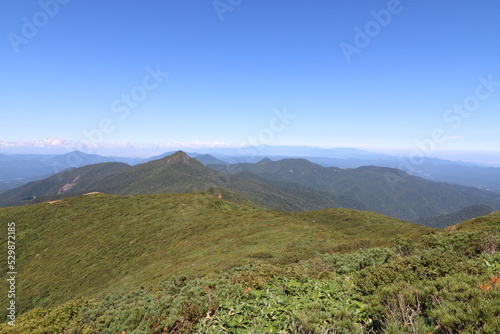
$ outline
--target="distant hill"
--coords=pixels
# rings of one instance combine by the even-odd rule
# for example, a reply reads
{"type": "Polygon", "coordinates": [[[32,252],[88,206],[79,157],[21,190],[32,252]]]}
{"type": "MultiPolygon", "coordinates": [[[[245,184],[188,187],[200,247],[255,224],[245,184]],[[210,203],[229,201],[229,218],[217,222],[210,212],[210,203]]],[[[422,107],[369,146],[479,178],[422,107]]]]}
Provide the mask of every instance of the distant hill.
{"type": "Polygon", "coordinates": [[[294,183],[320,190],[353,197],[365,205],[368,210],[405,220],[414,220],[423,217],[443,215],[458,211],[468,206],[481,204],[491,206],[496,209],[500,209],[500,195],[470,187],[434,182],[418,177],[409,175],[403,171],[391,168],[368,166],[351,169],[342,169],[334,167],[323,167],[304,159],[287,159],[276,161],[265,159],[255,164],[209,165],[209,167],[235,175],[245,172],[247,177],[256,177],[273,182],[285,182],[294,183]]]}
{"type": "Polygon", "coordinates": [[[32,181],[40,180],[65,170],[73,168],[77,168],[94,164],[119,161],[130,164],[137,163],[139,160],[132,158],[124,158],[108,157],[92,154],[88,154],[78,151],[74,151],[61,155],[38,155],[30,154],[8,155],[0,155],[0,191],[3,191],[15,188],[32,181]]]}
{"type": "Polygon", "coordinates": [[[365,157],[349,158],[342,158],[312,157],[303,157],[314,163],[320,164],[325,167],[336,166],[344,169],[351,168],[356,168],[366,166],[376,166],[402,169],[409,174],[437,182],[444,182],[458,184],[492,191],[500,193],[500,167],[489,167],[476,164],[458,161],[452,161],[433,158],[422,158],[422,163],[417,165],[413,165],[409,163],[410,159],[405,157],[393,157],[389,156],[374,158],[365,157]]]}
{"type": "Polygon", "coordinates": [[[245,177],[245,175],[235,176],[213,170],[205,166],[194,158],[190,158],[186,153],[179,151],[169,156],[132,167],[124,164],[114,163],[109,163],[102,165],[93,165],[66,171],[44,180],[33,182],[18,188],[0,194],[0,206],[7,206],[27,204],[79,195],[90,192],[100,192],[119,195],[130,195],[164,193],[178,193],[200,191],[206,191],[212,188],[219,188],[226,189],[244,196],[263,207],[285,211],[305,211],[339,207],[344,207],[356,209],[365,209],[364,205],[355,199],[348,196],[335,194],[325,191],[319,191],[302,186],[274,184],[258,179],[245,177]]]}
{"type": "Polygon", "coordinates": [[[487,231],[492,233],[498,236],[500,232],[500,211],[498,211],[479,217],[468,220],[455,225],[456,230],[459,231],[471,232],[480,231],[487,231]]]}
{"type": "Polygon", "coordinates": [[[122,163],[110,162],[108,163],[101,163],[78,168],[69,169],[43,180],[31,182],[20,187],[0,193],[0,206],[16,206],[56,199],[72,196],[84,194],[89,192],[98,191],[99,185],[105,177],[132,167],[122,163]]]}
{"type": "Polygon", "coordinates": [[[472,205],[474,206],[469,206],[458,211],[450,214],[438,216],[428,217],[424,217],[414,221],[413,222],[423,226],[430,226],[438,228],[444,228],[453,225],[475,218],[482,216],[488,215],[494,211],[491,207],[484,205],[472,205]]]}
{"type": "Polygon", "coordinates": [[[199,161],[205,165],[212,164],[224,164],[222,165],[228,164],[228,163],[222,160],[216,158],[211,155],[207,154],[204,154],[200,155],[196,155],[195,158],[199,161]]]}
{"type": "MultiPolygon", "coordinates": [[[[99,296],[107,292],[148,284],[175,275],[194,277],[260,260],[270,263],[288,263],[312,257],[319,253],[344,251],[389,244],[391,238],[396,236],[419,237],[434,230],[373,213],[343,209],[334,209],[303,213],[286,213],[259,209],[254,206],[235,203],[207,193],[186,193],[130,196],[95,194],[71,198],[56,202],[0,209],[0,221],[16,223],[19,246],[17,255],[22,274],[18,275],[17,288],[20,292],[17,301],[19,314],[34,307],[54,305],[78,296],[99,296]]],[[[168,164],[182,163],[183,156],[175,156],[168,164]]],[[[6,249],[7,238],[1,238],[0,247],[6,249]]],[[[5,306],[7,294],[1,294],[0,302],[5,306]]],[[[5,318],[5,308],[0,313],[5,318]]]]}

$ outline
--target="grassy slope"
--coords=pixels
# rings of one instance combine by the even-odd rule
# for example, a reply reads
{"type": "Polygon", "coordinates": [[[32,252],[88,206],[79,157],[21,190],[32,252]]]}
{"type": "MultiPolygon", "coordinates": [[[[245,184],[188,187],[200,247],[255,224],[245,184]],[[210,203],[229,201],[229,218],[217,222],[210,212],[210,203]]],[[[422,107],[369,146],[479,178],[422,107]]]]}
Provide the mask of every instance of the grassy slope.
{"type": "MultiPolygon", "coordinates": [[[[126,288],[178,274],[196,276],[262,259],[268,262],[286,263],[313,256],[316,252],[339,251],[360,245],[371,246],[386,244],[391,236],[401,234],[417,237],[433,230],[369,212],[359,212],[343,209],[335,209],[304,213],[285,213],[261,210],[255,207],[222,200],[205,193],[143,195],[126,197],[100,194],[89,195],[67,199],[51,204],[47,203],[0,209],[0,219],[6,227],[7,222],[16,222],[18,267],[19,312],[38,306],[54,305],[77,296],[98,296],[117,289],[126,288]]],[[[0,304],[5,305],[6,293],[2,293],[0,304]]],[[[1,240],[1,247],[5,248],[6,240],[1,240]]]]}
{"type": "MultiPolygon", "coordinates": [[[[448,231],[424,236],[416,243],[406,238],[396,238],[392,247],[364,249],[345,254],[321,254],[312,259],[284,265],[254,264],[190,280],[179,277],[173,279],[144,282],[125,293],[112,293],[100,299],[75,299],[54,307],[35,309],[18,317],[15,327],[0,323],[0,333],[10,334],[51,333],[63,334],[168,333],[293,333],[433,333],[437,334],[460,333],[500,333],[500,260],[498,232],[487,233],[500,224],[500,215],[495,215],[485,225],[478,221],[466,222],[479,232],[448,231]]],[[[357,223],[359,217],[353,212],[335,210],[343,221],[348,213],[357,223]]],[[[319,224],[329,224],[330,220],[313,214],[308,218],[319,224]]]]}

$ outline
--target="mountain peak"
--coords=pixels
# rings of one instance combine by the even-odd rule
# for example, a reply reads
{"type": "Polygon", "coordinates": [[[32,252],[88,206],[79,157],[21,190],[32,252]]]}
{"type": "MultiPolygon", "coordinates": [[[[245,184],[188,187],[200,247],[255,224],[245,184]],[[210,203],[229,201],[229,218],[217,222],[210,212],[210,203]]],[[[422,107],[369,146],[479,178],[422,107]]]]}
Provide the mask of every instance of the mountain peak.
{"type": "Polygon", "coordinates": [[[258,164],[266,164],[274,161],[272,161],[272,160],[266,157],[266,158],[263,159],[258,162],[258,164]]]}
{"type": "Polygon", "coordinates": [[[181,163],[186,164],[190,164],[193,159],[188,156],[184,151],[179,150],[173,154],[164,158],[163,158],[166,162],[168,164],[181,163]]]}

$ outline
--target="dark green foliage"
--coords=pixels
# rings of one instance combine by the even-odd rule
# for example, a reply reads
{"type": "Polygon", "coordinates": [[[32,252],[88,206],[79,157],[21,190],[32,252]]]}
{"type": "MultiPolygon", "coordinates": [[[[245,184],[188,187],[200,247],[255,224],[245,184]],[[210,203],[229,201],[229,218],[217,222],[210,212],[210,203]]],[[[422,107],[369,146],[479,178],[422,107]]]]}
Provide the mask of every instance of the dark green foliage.
{"type": "MultiPolygon", "coordinates": [[[[286,184],[294,183],[307,187],[340,195],[345,204],[354,205],[361,203],[364,208],[350,206],[346,207],[373,211],[396,218],[415,221],[421,217],[437,216],[452,213],[471,205],[486,204],[500,210],[500,195],[473,188],[449,184],[432,182],[406,173],[398,169],[369,166],[352,169],[341,169],[333,167],[323,167],[304,159],[285,159],[278,161],[265,160],[254,164],[210,165],[218,170],[237,175],[244,175],[248,178],[253,178],[286,184]]],[[[441,223],[434,224],[434,220],[426,222],[426,226],[441,227],[441,223]]],[[[463,220],[471,218],[474,216],[465,216],[463,220]]]]}
{"type": "Polygon", "coordinates": [[[319,262],[328,267],[334,272],[341,274],[351,273],[369,267],[381,265],[385,263],[391,258],[393,251],[386,248],[373,248],[371,249],[361,249],[361,250],[351,254],[324,254],[317,258],[319,262]]]}
{"type": "Polygon", "coordinates": [[[483,262],[479,261],[479,266],[477,259],[484,252],[484,246],[489,237],[488,233],[480,232],[468,233],[435,234],[422,237],[418,247],[414,247],[411,241],[403,239],[396,240],[395,247],[397,256],[387,263],[379,266],[373,266],[361,271],[357,279],[358,285],[363,292],[369,294],[375,293],[380,288],[388,284],[402,281],[411,283],[421,280],[434,280],[440,277],[462,273],[473,275],[481,275],[486,273],[487,268],[483,262]]]}
{"type": "Polygon", "coordinates": [[[56,334],[63,333],[73,334],[82,333],[75,328],[81,327],[84,312],[99,306],[100,301],[82,298],[72,300],[58,306],[51,308],[37,308],[21,316],[21,320],[16,320],[16,326],[12,326],[7,324],[0,325],[0,333],[10,333],[15,334],[22,333],[39,334],[52,333],[56,334]]]}
{"type": "Polygon", "coordinates": [[[500,234],[500,224],[498,224],[500,217],[500,211],[497,212],[464,222],[459,224],[455,227],[457,231],[486,231],[495,234],[500,234]]]}
{"type": "Polygon", "coordinates": [[[444,228],[468,220],[478,217],[487,215],[495,211],[490,206],[484,205],[474,205],[461,209],[460,211],[445,215],[439,216],[426,217],[413,221],[413,222],[423,226],[426,226],[440,228],[444,228]]]}
{"type": "Polygon", "coordinates": [[[489,236],[481,232],[470,233],[432,234],[410,247],[411,252],[401,252],[401,245],[413,245],[406,239],[397,238],[394,248],[363,249],[351,254],[325,254],[309,260],[287,265],[258,264],[235,268],[229,271],[194,279],[178,276],[154,285],[144,285],[131,291],[111,294],[98,300],[74,300],[48,310],[35,309],[21,316],[16,327],[1,326],[2,333],[56,333],[64,334],[79,333],[298,333],[498,333],[500,325],[500,254],[487,254],[480,251],[480,240],[489,236]],[[376,288],[367,289],[367,277],[376,281],[376,288]],[[449,264],[453,262],[468,264],[456,267],[449,264]]]}
{"type": "MultiPolygon", "coordinates": [[[[425,235],[411,252],[396,252],[397,256],[384,265],[366,268],[360,272],[355,282],[364,297],[361,299],[371,304],[369,314],[378,321],[373,322],[373,329],[377,331],[400,333],[419,333],[423,332],[442,333],[494,333],[500,331],[500,305],[497,301],[500,295],[499,256],[493,257],[486,252],[484,245],[491,238],[498,238],[483,232],[461,233],[425,235]]],[[[400,251],[407,242],[399,240],[395,246],[400,251]]]]}

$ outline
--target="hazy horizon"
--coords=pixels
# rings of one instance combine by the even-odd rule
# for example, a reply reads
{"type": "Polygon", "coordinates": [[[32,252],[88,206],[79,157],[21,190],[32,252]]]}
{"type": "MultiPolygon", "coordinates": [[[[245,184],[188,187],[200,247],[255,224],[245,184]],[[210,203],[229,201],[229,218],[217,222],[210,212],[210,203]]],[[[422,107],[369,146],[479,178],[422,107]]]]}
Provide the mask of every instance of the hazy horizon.
{"type": "MultiPolygon", "coordinates": [[[[266,146],[260,146],[259,150],[243,150],[244,147],[228,146],[213,147],[192,145],[186,146],[181,144],[175,145],[135,145],[131,144],[127,146],[92,147],[79,145],[62,147],[63,146],[17,146],[5,147],[0,145],[0,154],[12,155],[19,154],[27,154],[60,155],[78,151],[88,154],[93,154],[111,157],[148,158],[166,153],[180,150],[190,153],[222,155],[236,155],[243,156],[247,155],[270,156],[279,156],[279,154],[273,153],[266,150],[266,146]]],[[[331,147],[309,146],[290,146],[284,145],[276,146],[270,145],[269,148],[282,147],[311,149],[330,150],[357,150],[378,155],[385,155],[389,157],[398,157],[403,159],[412,156],[416,158],[425,157],[445,160],[467,162],[500,167],[500,155],[498,152],[476,151],[469,152],[465,151],[450,151],[436,152],[431,155],[423,155],[421,151],[417,150],[413,151],[395,150],[372,150],[364,148],[354,147],[331,147]]],[[[303,154],[299,151],[295,156],[310,157],[323,157],[322,153],[314,154],[303,154]]],[[[291,154],[282,154],[285,156],[291,154]]]]}

